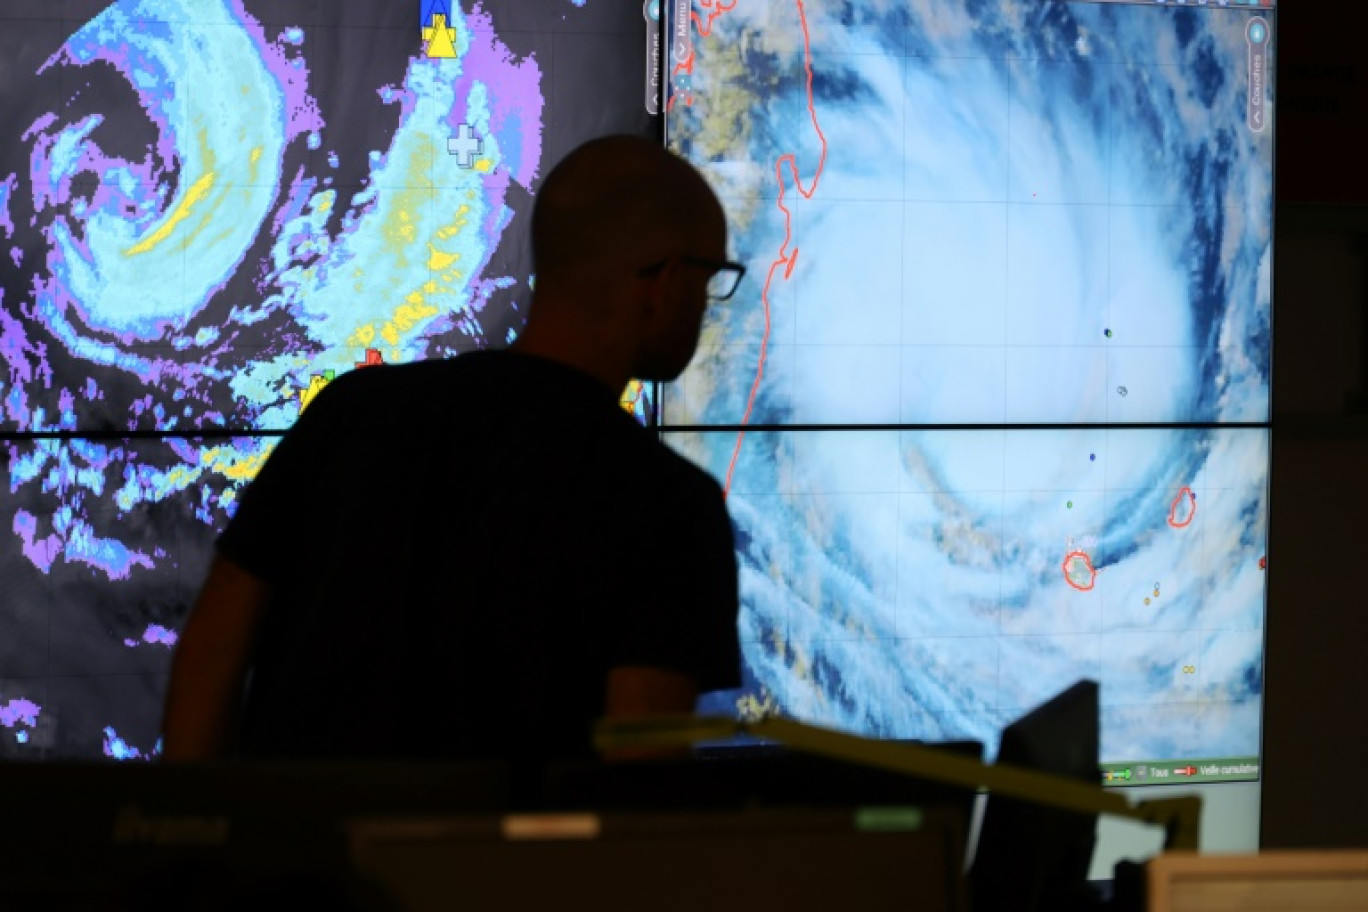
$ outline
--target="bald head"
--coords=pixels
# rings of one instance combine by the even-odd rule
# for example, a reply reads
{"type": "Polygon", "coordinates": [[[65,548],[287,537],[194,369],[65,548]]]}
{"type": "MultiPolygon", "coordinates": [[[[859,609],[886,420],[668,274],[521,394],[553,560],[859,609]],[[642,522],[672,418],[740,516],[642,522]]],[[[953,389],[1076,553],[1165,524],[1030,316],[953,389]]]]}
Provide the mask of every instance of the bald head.
{"type": "Polygon", "coordinates": [[[532,241],[536,284],[526,324],[513,347],[576,367],[596,376],[617,393],[630,378],[669,380],[679,376],[695,352],[707,306],[709,278],[722,267],[726,252],[726,224],[720,204],[700,174],[683,160],[645,139],[618,136],[595,140],[573,151],[546,178],[537,195],[532,218],[532,241]]]}
{"type": "Polygon", "coordinates": [[[630,136],[613,136],[591,141],[572,152],[551,171],[537,194],[531,228],[534,266],[539,285],[595,283],[681,252],[681,247],[697,243],[710,232],[725,231],[721,207],[702,176],[688,163],[653,142],[630,136]]]}

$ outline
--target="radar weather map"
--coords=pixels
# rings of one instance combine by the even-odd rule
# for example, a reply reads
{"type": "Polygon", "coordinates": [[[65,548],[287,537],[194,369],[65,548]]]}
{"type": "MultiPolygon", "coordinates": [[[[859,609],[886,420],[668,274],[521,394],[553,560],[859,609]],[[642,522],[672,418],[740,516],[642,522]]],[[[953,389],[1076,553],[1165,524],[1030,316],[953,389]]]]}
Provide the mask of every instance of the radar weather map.
{"type": "Polygon", "coordinates": [[[660,390],[663,437],[723,480],[737,533],[746,687],[707,699],[707,708],[741,715],[771,712],[878,737],[982,740],[992,752],[1003,726],[1082,677],[1101,683],[1103,768],[1116,784],[1256,777],[1260,742],[1269,455],[1274,24],[1271,11],[1218,5],[1022,0],[694,0],[671,10],[666,142],[702,169],[726,205],[732,257],[749,267],[740,291],[708,314],[699,355],[680,380],[660,390]]]}
{"type": "MultiPolygon", "coordinates": [[[[656,134],[641,51],[656,28],[638,6],[567,0],[540,3],[440,0],[124,0],[77,4],[89,14],[65,18],[48,3],[0,3],[0,131],[0,466],[0,757],[143,759],[157,755],[162,692],[177,631],[200,583],[216,536],[277,438],[330,380],[345,371],[506,345],[521,328],[532,279],[525,237],[532,196],[547,167],[580,142],[604,133],[656,134]]],[[[361,479],[344,497],[370,497],[372,483],[361,479]]],[[[623,407],[645,408],[641,389],[623,407]]]]}

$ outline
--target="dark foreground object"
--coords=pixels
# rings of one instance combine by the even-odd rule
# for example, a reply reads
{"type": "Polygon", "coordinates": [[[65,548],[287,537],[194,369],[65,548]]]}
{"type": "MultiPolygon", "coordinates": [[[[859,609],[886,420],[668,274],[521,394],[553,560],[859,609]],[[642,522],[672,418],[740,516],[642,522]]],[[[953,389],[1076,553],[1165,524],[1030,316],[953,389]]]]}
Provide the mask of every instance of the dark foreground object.
{"type": "MultiPolygon", "coordinates": [[[[0,908],[8,910],[187,910],[321,908],[360,912],[437,907],[465,897],[479,907],[512,907],[582,896],[599,908],[738,907],[785,897],[785,908],[831,907],[858,896],[866,909],[916,898],[920,909],[963,909],[963,853],[969,796],[933,784],[784,752],[751,751],[725,759],[565,765],[548,771],[536,800],[499,765],[383,764],[277,764],[208,766],[0,765],[5,801],[0,817],[0,908]]],[[[977,744],[950,748],[978,752],[977,744]]]]}

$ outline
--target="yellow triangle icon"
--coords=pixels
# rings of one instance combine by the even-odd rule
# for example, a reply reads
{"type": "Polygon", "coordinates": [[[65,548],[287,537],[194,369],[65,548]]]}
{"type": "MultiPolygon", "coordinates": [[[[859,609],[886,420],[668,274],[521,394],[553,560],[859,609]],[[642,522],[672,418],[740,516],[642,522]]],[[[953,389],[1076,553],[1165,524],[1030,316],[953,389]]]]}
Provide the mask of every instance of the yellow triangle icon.
{"type": "Polygon", "coordinates": [[[319,374],[315,374],[311,376],[308,388],[299,391],[300,399],[300,413],[304,410],[322,390],[330,380],[325,375],[319,374]]]}
{"type": "Polygon", "coordinates": [[[456,29],[447,27],[446,14],[434,14],[432,18],[432,26],[422,29],[423,39],[426,43],[425,48],[425,55],[430,58],[456,58],[455,43],[456,29]]]}

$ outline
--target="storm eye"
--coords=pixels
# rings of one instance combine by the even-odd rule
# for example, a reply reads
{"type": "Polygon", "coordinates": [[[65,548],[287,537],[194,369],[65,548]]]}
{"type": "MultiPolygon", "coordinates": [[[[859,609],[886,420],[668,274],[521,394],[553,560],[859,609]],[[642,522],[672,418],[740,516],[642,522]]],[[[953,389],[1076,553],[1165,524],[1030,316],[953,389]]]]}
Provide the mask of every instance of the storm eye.
{"type": "Polygon", "coordinates": [[[118,162],[137,169],[148,183],[153,177],[174,180],[175,160],[159,153],[161,132],[126,76],[108,62],[96,60],[79,67],[66,67],[62,73],[63,86],[68,87],[61,113],[62,121],[71,125],[93,117],[98,123],[84,138],[90,165],[83,171],[96,181],[109,180],[108,168],[118,162]]]}

